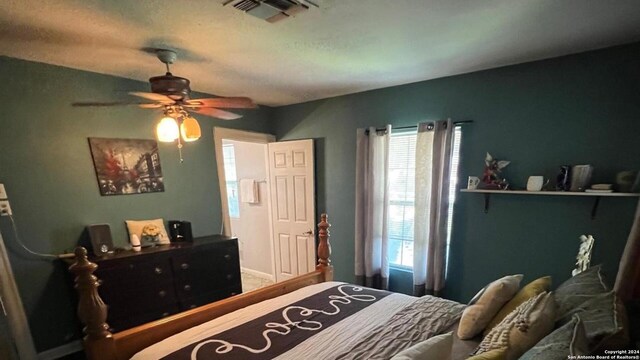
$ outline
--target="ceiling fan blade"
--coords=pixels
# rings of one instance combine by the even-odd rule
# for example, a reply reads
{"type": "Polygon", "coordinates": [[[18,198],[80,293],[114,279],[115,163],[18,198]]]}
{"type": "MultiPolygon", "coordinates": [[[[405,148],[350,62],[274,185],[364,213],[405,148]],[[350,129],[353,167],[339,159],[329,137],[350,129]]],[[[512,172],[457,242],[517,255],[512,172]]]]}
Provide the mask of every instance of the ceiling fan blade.
{"type": "Polygon", "coordinates": [[[137,105],[140,106],[138,107],[145,109],[155,109],[160,108],[166,106],[160,103],[141,103],[137,105]]]}
{"type": "Polygon", "coordinates": [[[191,99],[186,101],[186,107],[204,107],[227,108],[257,108],[258,106],[254,103],[252,99],[245,97],[223,97],[219,98],[213,98],[191,99]]]}
{"type": "Polygon", "coordinates": [[[129,94],[135,96],[144,98],[150,100],[159,102],[163,104],[164,105],[171,105],[175,103],[175,101],[169,97],[165,95],[155,93],[141,92],[129,92],[129,94]]]}
{"type": "Polygon", "coordinates": [[[142,108],[157,108],[163,106],[162,104],[149,103],[135,102],[75,102],[70,105],[77,107],[96,107],[119,106],[138,106],[142,108]]]}
{"type": "Polygon", "coordinates": [[[188,111],[224,120],[233,120],[238,119],[242,117],[242,115],[237,114],[222,110],[215,108],[198,108],[196,109],[187,109],[188,111]]]}

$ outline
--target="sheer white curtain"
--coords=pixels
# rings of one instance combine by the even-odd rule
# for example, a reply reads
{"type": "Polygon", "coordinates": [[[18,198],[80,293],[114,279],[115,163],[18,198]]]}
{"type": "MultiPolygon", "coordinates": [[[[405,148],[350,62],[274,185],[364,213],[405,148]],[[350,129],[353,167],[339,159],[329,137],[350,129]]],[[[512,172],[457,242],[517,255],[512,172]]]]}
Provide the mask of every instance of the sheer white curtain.
{"type": "Polygon", "coordinates": [[[389,146],[392,126],[388,125],[385,131],[377,132],[375,128],[357,130],[356,188],[355,254],[355,271],[357,283],[371,287],[383,289],[388,289],[389,270],[388,247],[388,227],[389,181],[388,177],[389,167],[389,146]]]}
{"type": "Polygon", "coordinates": [[[415,214],[414,223],[414,248],[413,271],[414,295],[419,296],[426,294],[433,294],[438,295],[444,287],[446,267],[447,229],[449,198],[449,183],[451,166],[452,150],[453,125],[451,120],[419,123],[416,144],[415,214]]]}

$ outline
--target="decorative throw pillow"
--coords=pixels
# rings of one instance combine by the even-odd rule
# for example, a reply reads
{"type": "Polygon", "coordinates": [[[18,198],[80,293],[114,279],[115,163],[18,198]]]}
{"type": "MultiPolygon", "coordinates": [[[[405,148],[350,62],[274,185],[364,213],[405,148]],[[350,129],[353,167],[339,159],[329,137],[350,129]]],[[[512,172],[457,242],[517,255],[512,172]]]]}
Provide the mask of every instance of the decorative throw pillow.
{"type": "Polygon", "coordinates": [[[567,360],[569,356],[590,355],[589,347],[583,323],[579,316],[575,315],[571,319],[571,321],[557,329],[545,337],[523,355],[519,360],[534,360],[538,359],[553,360],[567,360]]]}
{"type": "Polygon", "coordinates": [[[438,335],[410,347],[400,352],[391,358],[393,360],[451,360],[451,355],[453,340],[452,332],[449,333],[438,335]]]}
{"type": "Polygon", "coordinates": [[[557,306],[557,313],[558,319],[564,317],[572,310],[595,295],[608,292],[609,290],[605,283],[604,278],[601,272],[601,266],[597,265],[569,279],[563,283],[555,290],[554,295],[557,306]]]}
{"type": "Polygon", "coordinates": [[[504,304],[510,300],[515,295],[519,288],[523,275],[513,275],[504,277],[493,282],[483,289],[476,302],[465,309],[462,315],[457,332],[459,338],[464,340],[473,338],[483,330],[504,304]]]}
{"type": "Polygon", "coordinates": [[[505,304],[491,321],[484,331],[484,335],[486,335],[506,317],[510,313],[521,304],[527,300],[541,293],[550,291],[552,280],[550,276],[546,276],[535,280],[524,286],[510,301],[505,304]]]}
{"type": "Polygon", "coordinates": [[[503,349],[496,349],[492,350],[467,358],[467,360],[505,360],[506,358],[506,348],[501,348],[503,349]]]}
{"type": "Polygon", "coordinates": [[[605,345],[609,349],[626,347],[629,339],[626,325],[626,312],[622,303],[616,295],[614,291],[609,292],[597,295],[579,305],[574,309],[570,310],[565,316],[558,320],[558,323],[563,324],[571,321],[572,317],[577,315],[583,320],[586,336],[589,342],[589,347],[592,352],[605,345]]]}
{"type": "Polygon", "coordinates": [[[551,293],[544,292],[526,301],[518,307],[511,313],[499,324],[491,330],[487,336],[483,339],[475,353],[480,354],[497,349],[505,349],[505,360],[514,360],[522,355],[553,330],[555,315],[555,303],[551,293]]]}
{"type": "Polygon", "coordinates": [[[166,244],[170,243],[169,237],[165,228],[163,219],[154,219],[152,220],[125,220],[126,223],[130,240],[133,244],[132,238],[135,234],[143,245],[166,244]]]}
{"type": "Polygon", "coordinates": [[[492,283],[489,283],[479,291],[474,296],[469,302],[468,305],[474,305],[481,297],[487,289],[492,283]]]}

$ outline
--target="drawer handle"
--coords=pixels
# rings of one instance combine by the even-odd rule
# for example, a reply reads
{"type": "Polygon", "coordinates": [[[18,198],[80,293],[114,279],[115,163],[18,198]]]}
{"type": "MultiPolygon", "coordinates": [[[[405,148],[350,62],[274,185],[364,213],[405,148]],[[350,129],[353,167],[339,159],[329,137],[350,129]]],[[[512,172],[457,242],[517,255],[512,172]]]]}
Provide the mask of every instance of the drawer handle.
{"type": "Polygon", "coordinates": [[[226,277],[227,280],[231,280],[233,277],[233,275],[231,274],[227,274],[226,277]]]}
{"type": "Polygon", "coordinates": [[[155,273],[159,275],[163,273],[163,272],[162,268],[158,267],[155,267],[154,272],[155,270],[155,273]]]}
{"type": "Polygon", "coordinates": [[[159,291],[158,295],[161,297],[165,297],[166,295],[166,291],[162,290],[160,291],[159,291]]]}
{"type": "Polygon", "coordinates": [[[182,263],[180,267],[181,267],[181,269],[185,270],[189,268],[189,264],[187,263],[182,263]]]}
{"type": "Polygon", "coordinates": [[[232,296],[237,295],[237,293],[236,292],[232,292],[231,295],[232,296]]]}
{"type": "Polygon", "coordinates": [[[226,254],[225,256],[224,254],[224,258],[227,260],[230,260],[231,259],[231,255],[230,254],[226,254]]]}
{"type": "Polygon", "coordinates": [[[162,315],[162,317],[166,317],[170,315],[169,312],[164,312],[162,315]]]}
{"type": "Polygon", "coordinates": [[[189,291],[191,290],[191,286],[189,285],[185,285],[184,288],[185,291],[189,291]]]}
{"type": "Polygon", "coordinates": [[[194,304],[192,304],[188,307],[191,309],[196,308],[196,305],[194,304]]]}

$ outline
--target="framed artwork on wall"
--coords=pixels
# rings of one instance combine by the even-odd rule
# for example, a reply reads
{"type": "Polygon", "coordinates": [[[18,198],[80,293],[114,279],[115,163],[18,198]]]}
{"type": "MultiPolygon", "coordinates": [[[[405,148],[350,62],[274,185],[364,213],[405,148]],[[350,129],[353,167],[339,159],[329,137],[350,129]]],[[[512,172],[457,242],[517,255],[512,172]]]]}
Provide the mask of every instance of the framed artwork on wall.
{"type": "Polygon", "coordinates": [[[157,143],[155,140],[133,139],[88,138],[101,196],[164,192],[164,184],[157,143]]]}

